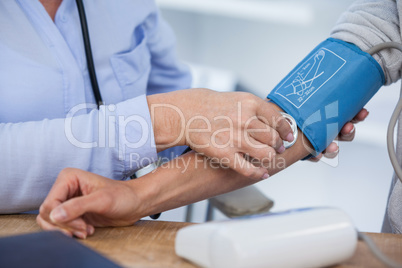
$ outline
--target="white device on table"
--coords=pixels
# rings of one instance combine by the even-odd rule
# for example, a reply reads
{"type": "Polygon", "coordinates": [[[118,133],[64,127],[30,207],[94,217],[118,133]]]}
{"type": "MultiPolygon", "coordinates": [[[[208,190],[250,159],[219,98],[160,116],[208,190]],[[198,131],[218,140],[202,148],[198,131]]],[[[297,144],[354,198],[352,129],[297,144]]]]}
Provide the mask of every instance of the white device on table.
{"type": "MultiPolygon", "coordinates": [[[[395,262],[383,254],[369,237],[357,231],[346,213],[336,208],[311,208],[307,209],[293,210],[280,213],[272,213],[246,217],[234,220],[218,222],[213,222],[186,227],[178,231],[176,238],[175,249],[177,255],[187,259],[202,267],[209,268],[224,268],[295,267],[326,267],[340,263],[352,257],[356,249],[358,239],[364,241],[375,257],[388,267],[402,268],[402,265],[395,262]]],[[[393,114],[388,128],[387,139],[388,149],[391,161],[398,178],[402,181],[402,169],[397,160],[394,149],[393,132],[402,109],[402,98],[400,98],[393,114]]],[[[395,43],[386,43],[375,47],[368,53],[373,54],[382,49],[391,47],[398,48],[402,53],[402,45],[395,43]]],[[[283,114],[291,126],[294,134],[297,134],[297,126],[295,121],[291,116],[283,114]]],[[[294,144],[284,144],[288,148],[294,144]]]]}
{"type": "Polygon", "coordinates": [[[355,228],[348,216],[341,210],[333,208],[311,208],[307,209],[293,210],[280,213],[273,213],[220,222],[214,222],[189,226],[178,231],[175,246],[176,254],[193,262],[201,267],[212,268],[238,268],[245,267],[249,268],[260,267],[326,267],[342,262],[352,257],[356,249],[358,236],[355,228]]]}

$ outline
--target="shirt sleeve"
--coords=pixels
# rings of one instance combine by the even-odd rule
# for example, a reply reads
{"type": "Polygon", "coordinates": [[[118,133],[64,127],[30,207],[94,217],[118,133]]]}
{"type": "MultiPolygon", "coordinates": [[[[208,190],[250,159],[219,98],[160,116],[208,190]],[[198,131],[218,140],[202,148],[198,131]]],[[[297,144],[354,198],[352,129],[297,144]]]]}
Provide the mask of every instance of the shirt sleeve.
{"type": "Polygon", "coordinates": [[[160,15],[158,11],[147,18],[144,25],[148,35],[148,42],[147,44],[151,53],[151,66],[152,64],[147,90],[149,94],[163,93],[181,89],[187,89],[191,87],[191,75],[189,69],[186,65],[179,61],[176,52],[176,42],[173,31],[160,15]]]}
{"type": "MultiPolygon", "coordinates": [[[[401,5],[399,1],[391,0],[360,0],[352,4],[348,10],[344,12],[333,29],[331,35],[334,38],[355,44],[364,51],[378,44],[391,41],[401,43],[400,23],[399,18],[401,5]]],[[[394,49],[390,50],[384,50],[374,56],[381,66],[384,72],[386,79],[386,84],[390,84],[399,80],[401,76],[402,53],[394,49]]]]}
{"type": "Polygon", "coordinates": [[[122,102],[116,105],[101,106],[100,110],[95,109],[87,114],[74,116],[80,109],[75,110],[65,118],[30,122],[0,124],[0,146],[1,150],[0,159],[0,213],[14,213],[37,209],[43,201],[62,168],[71,167],[78,168],[99,174],[106,177],[118,180],[124,179],[140,167],[147,165],[156,160],[156,152],[153,131],[145,94],[138,97],[122,102]]]}
{"type": "MultiPolygon", "coordinates": [[[[176,52],[176,41],[174,33],[171,28],[161,16],[159,12],[157,12],[148,17],[144,25],[148,35],[148,45],[151,55],[151,65],[152,65],[147,88],[147,94],[153,94],[164,93],[182,89],[187,89],[191,88],[192,79],[190,69],[178,59],[176,52]]],[[[178,146],[162,151],[157,155],[164,161],[168,161],[182,154],[187,147],[185,146],[178,146]]]]}

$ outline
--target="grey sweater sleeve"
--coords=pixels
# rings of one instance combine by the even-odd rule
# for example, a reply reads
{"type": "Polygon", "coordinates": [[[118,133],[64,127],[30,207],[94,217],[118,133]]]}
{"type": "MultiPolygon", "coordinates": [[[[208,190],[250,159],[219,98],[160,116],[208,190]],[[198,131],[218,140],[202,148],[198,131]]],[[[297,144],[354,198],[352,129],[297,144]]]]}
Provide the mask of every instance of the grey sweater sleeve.
{"type": "MultiPolygon", "coordinates": [[[[331,37],[355,44],[362,50],[366,50],[375,45],[380,43],[392,41],[401,43],[400,18],[402,7],[402,3],[398,0],[358,0],[352,4],[348,10],[342,14],[336,25],[332,30],[331,37]]],[[[386,79],[386,84],[390,84],[399,80],[401,76],[402,53],[393,49],[391,50],[384,50],[374,57],[380,64],[384,72],[386,79]]]]}

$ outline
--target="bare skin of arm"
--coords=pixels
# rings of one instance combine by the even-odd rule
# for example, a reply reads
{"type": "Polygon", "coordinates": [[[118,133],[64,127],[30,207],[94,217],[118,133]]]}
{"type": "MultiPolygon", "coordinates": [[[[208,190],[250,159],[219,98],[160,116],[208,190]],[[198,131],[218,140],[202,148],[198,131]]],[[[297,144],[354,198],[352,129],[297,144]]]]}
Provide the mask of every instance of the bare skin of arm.
{"type": "MultiPolygon", "coordinates": [[[[162,166],[153,172],[135,180],[127,181],[114,181],[86,171],[74,169],[66,169],[61,172],[52,189],[40,209],[40,213],[37,218],[37,222],[45,230],[60,230],[69,236],[74,235],[80,238],[84,238],[94,233],[95,227],[112,226],[122,226],[131,225],[143,217],[179,207],[247,186],[260,181],[246,177],[228,168],[223,168],[219,163],[194,152],[190,152],[162,166]]],[[[298,141],[281,155],[276,155],[266,168],[272,175],[288,167],[309,154],[311,146],[299,129],[298,141]]],[[[349,122],[341,131],[340,140],[351,140],[356,133],[349,131],[355,127],[349,122]]],[[[366,110],[362,110],[355,118],[353,123],[363,121],[368,114],[366,110]]],[[[276,105],[270,104],[275,109],[280,110],[276,105]]]]}
{"type": "MultiPolygon", "coordinates": [[[[122,226],[131,225],[143,217],[175,208],[250,185],[259,181],[245,177],[231,169],[222,167],[219,163],[194,152],[191,152],[159,167],[156,171],[135,180],[127,181],[114,181],[85,171],[74,169],[67,169],[61,172],[47,198],[41,207],[37,221],[42,228],[48,230],[58,229],[69,235],[74,235],[83,238],[94,233],[94,226],[122,226]]],[[[309,154],[308,143],[301,132],[296,143],[282,154],[276,156],[266,168],[269,170],[270,174],[274,174],[303,158],[309,154]]]]}

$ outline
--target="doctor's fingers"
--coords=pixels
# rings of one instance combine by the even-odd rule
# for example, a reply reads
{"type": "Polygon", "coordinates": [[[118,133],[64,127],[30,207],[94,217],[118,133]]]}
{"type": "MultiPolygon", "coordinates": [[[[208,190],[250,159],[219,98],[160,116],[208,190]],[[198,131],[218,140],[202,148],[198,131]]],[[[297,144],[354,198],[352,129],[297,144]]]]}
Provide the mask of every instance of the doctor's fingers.
{"type": "Polygon", "coordinates": [[[260,142],[252,137],[249,137],[248,143],[247,153],[242,154],[250,161],[255,161],[251,163],[254,163],[256,160],[258,165],[261,163],[265,164],[269,163],[274,159],[277,154],[275,150],[272,147],[260,142]]]}
{"type": "Polygon", "coordinates": [[[242,153],[237,153],[230,159],[230,163],[231,163],[229,167],[233,169],[233,170],[247,178],[257,181],[267,179],[269,178],[268,170],[258,165],[255,165],[249,161],[249,157],[246,156],[242,153]]]}
{"type": "Polygon", "coordinates": [[[284,118],[281,114],[281,113],[274,109],[272,105],[268,102],[265,101],[261,99],[261,103],[258,107],[257,112],[257,116],[259,120],[275,129],[279,134],[281,139],[284,140],[291,142],[294,139],[293,132],[286,118],[284,118]]]}
{"type": "Polygon", "coordinates": [[[250,142],[250,137],[258,141],[257,145],[261,147],[260,143],[271,146],[273,148],[279,153],[284,153],[285,149],[283,142],[278,132],[273,128],[269,125],[264,123],[255,117],[248,125],[246,131],[248,135],[245,135],[245,142],[249,145],[253,146],[256,145],[252,142],[250,142]]]}
{"type": "MultiPolygon", "coordinates": [[[[220,165],[231,168],[238,173],[247,178],[257,181],[269,178],[268,170],[258,164],[256,165],[249,161],[250,157],[252,157],[241,152],[237,152],[233,153],[231,152],[227,152],[223,159],[227,159],[228,161],[220,159],[221,162],[220,165]]],[[[271,147],[270,150],[274,151],[271,147]]],[[[258,162],[258,160],[255,161],[258,162]]]]}

